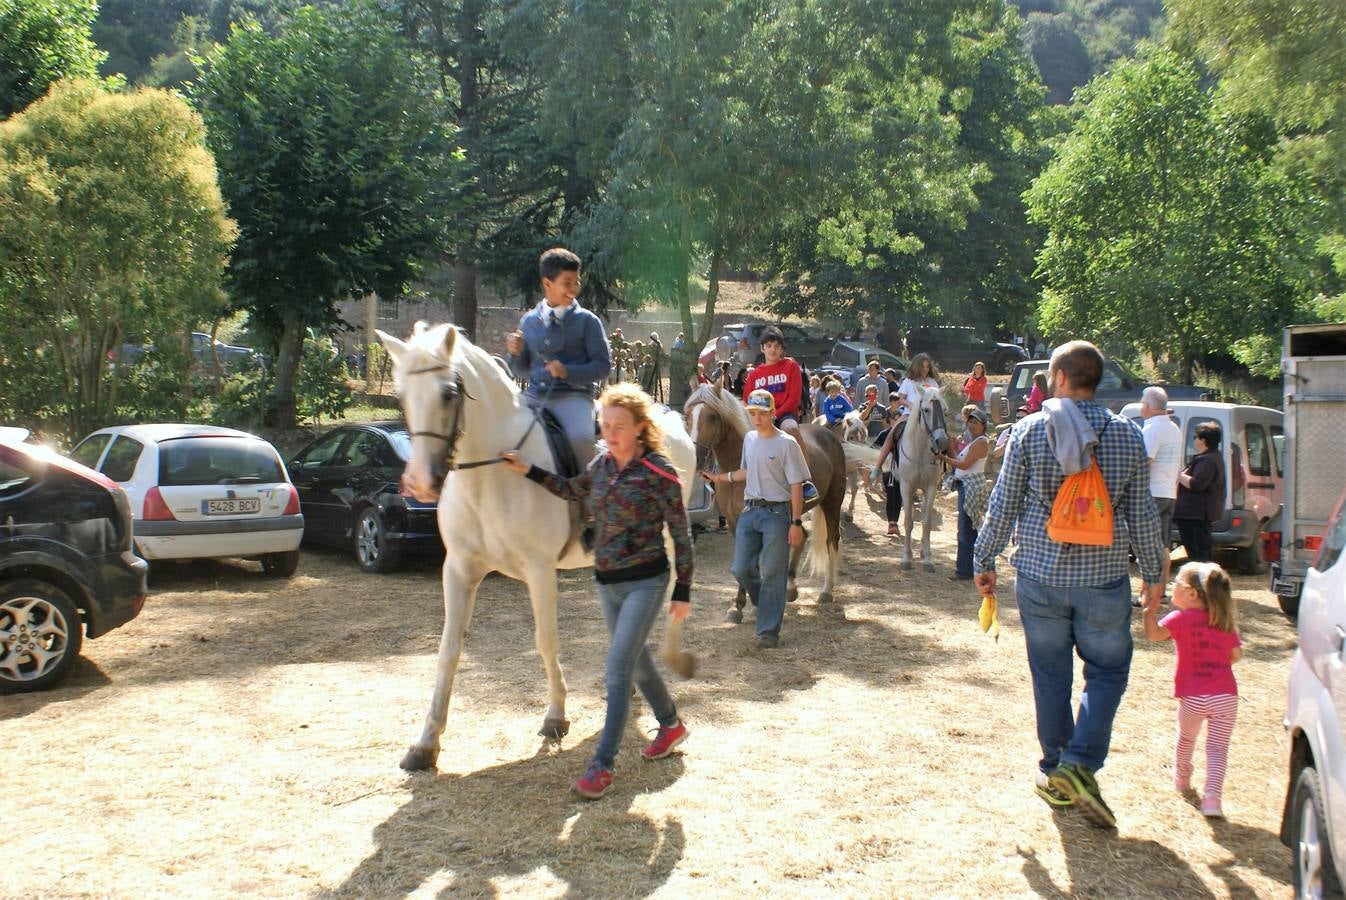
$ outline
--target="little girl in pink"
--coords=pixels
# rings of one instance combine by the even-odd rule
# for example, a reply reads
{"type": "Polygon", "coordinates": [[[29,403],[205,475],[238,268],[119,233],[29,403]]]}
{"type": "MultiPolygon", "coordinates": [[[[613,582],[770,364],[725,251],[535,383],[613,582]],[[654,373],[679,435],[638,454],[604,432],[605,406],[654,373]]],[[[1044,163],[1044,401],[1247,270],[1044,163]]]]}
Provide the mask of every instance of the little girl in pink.
{"type": "Polygon", "coordinates": [[[1222,817],[1222,791],[1229,743],[1237,713],[1238,697],[1232,664],[1241,657],[1241,641],[1237,630],[1236,613],[1229,577],[1218,564],[1207,562],[1189,562],[1179,570],[1172,585],[1171,598],[1176,609],[1159,621],[1155,610],[1147,609],[1144,615],[1145,636],[1151,641],[1174,640],[1176,647],[1175,697],[1179,698],[1179,726],[1173,766],[1174,787],[1181,792],[1191,791],[1192,757],[1195,741],[1203,721],[1207,723],[1206,746],[1206,778],[1200,812],[1209,817],[1222,817]]]}

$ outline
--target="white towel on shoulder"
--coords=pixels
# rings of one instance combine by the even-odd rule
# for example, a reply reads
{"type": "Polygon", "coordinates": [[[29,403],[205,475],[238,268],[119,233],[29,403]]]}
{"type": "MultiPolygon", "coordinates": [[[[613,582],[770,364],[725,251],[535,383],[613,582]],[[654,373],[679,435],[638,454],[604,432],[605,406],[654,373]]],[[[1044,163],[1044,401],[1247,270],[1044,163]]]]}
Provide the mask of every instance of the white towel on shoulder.
{"type": "Polygon", "coordinates": [[[1100,442],[1097,433],[1073,401],[1067,398],[1054,398],[1044,401],[1043,410],[1047,417],[1046,426],[1048,443],[1066,475],[1071,475],[1087,469],[1092,464],[1094,447],[1100,442]]]}

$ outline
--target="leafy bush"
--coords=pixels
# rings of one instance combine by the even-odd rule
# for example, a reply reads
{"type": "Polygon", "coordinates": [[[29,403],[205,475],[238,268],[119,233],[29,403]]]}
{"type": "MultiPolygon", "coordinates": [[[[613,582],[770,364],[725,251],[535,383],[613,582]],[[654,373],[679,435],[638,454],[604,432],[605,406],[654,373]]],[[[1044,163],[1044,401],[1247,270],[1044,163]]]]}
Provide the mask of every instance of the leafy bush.
{"type": "Polygon", "coordinates": [[[316,429],[324,415],[330,418],[341,418],[352,401],[352,393],[347,382],[349,375],[344,361],[334,342],[327,337],[305,339],[299,370],[296,376],[295,389],[296,411],[301,422],[311,422],[316,429]]]}

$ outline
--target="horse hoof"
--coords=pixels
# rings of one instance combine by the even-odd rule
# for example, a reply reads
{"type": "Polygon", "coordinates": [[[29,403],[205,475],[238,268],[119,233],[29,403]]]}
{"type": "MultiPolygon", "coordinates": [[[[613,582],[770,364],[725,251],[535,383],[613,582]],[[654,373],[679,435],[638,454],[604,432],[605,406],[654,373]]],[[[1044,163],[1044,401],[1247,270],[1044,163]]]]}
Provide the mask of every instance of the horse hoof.
{"type": "Polygon", "coordinates": [[[798,596],[798,590],[796,586],[792,585],[787,588],[786,595],[786,599],[787,603],[792,603],[796,601],[798,596]]]}
{"type": "Polygon", "coordinates": [[[924,563],[922,567],[924,571],[929,572],[933,572],[936,570],[934,564],[928,562],[924,563]]]}
{"type": "Polygon", "coordinates": [[[843,511],[842,516],[843,519],[848,522],[853,522],[853,513],[843,511]]]}
{"type": "Polygon", "coordinates": [[[570,725],[569,720],[550,718],[546,718],[538,734],[548,741],[559,741],[567,735],[570,725]]]}
{"type": "Polygon", "coordinates": [[[818,602],[823,603],[831,603],[835,601],[831,592],[821,592],[818,597],[818,602]]]}
{"type": "Polygon", "coordinates": [[[408,771],[421,771],[435,768],[437,761],[438,751],[417,746],[412,746],[404,756],[399,765],[401,769],[408,771]]]}
{"type": "Polygon", "coordinates": [[[741,624],[743,620],[743,614],[741,609],[736,608],[732,608],[727,611],[724,622],[732,624],[741,624]]]}
{"type": "Polygon", "coordinates": [[[912,561],[901,561],[900,566],[901,570],[906,571],[912,570],[913,566],[912,561]]]}

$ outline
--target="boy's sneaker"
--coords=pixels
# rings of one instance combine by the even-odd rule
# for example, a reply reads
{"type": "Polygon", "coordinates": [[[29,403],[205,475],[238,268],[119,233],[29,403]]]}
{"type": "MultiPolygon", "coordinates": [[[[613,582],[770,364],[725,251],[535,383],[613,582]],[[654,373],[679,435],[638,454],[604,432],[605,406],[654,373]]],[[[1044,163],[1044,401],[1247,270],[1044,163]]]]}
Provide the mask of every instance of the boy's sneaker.
{"type": "Polygon", "coordinates": [[[810,479],[803,482],[802,491],[802,496],[804,508],[806,512],[816,505],[819,499],[819,495],[816,487],[810,479]]]}
{"type": "Polygon", "coordinates": [[[758,649],[776,649],[779,645],[779,636],[770,632],[759,634],[756,639],[756,645],[758,649]]]}
{"type": "Polygon", "coordinates": [[[1207,798],[1202,801],[1200,809],[1203,816],[1211,818],[1223,818],[1222,806],[1220,798],[1207,798]]]}
{"type": "Polygon", "coordinates": [[[1047,775],[1051,785],[1063,794],[1071,799],[1072,803],[1097,826],[1110,829],[1117,827],[1115,816],[1103,799],[1093,775],[1079,764],[1071,763],[1061,763],[1047,775]]]}
{"type": "Polygon", "coordinates": [[[585,799],[598,799],[605,795],[612,785],[613,777],[611,770],[594,761],[584,775],[572,783],[571,790],[576,794],[585,799]]]}
{"type": "Polygon", "coordinates": [[[891,536],[900,536],[899,523],[889,523],[888,525],[887,534],[891,536]]]}
{"type": "Polygon", "coordinates": [[[655,760],[665,758],[680,744],[689,736],[689,730],[680,718],[674,726],[668,727],[660,726],[653,740],[647,746],[642,749],[642,756],[647,760],[655,760]]]}
{"type": "Polygon", "coordinates": [[[1057,809],[1070,807],[1074,804],[1071,799],[1051,784],[1047,774],[1039,771],[1035,780],[1035,793],[1050,806],[1057,809]]]}

